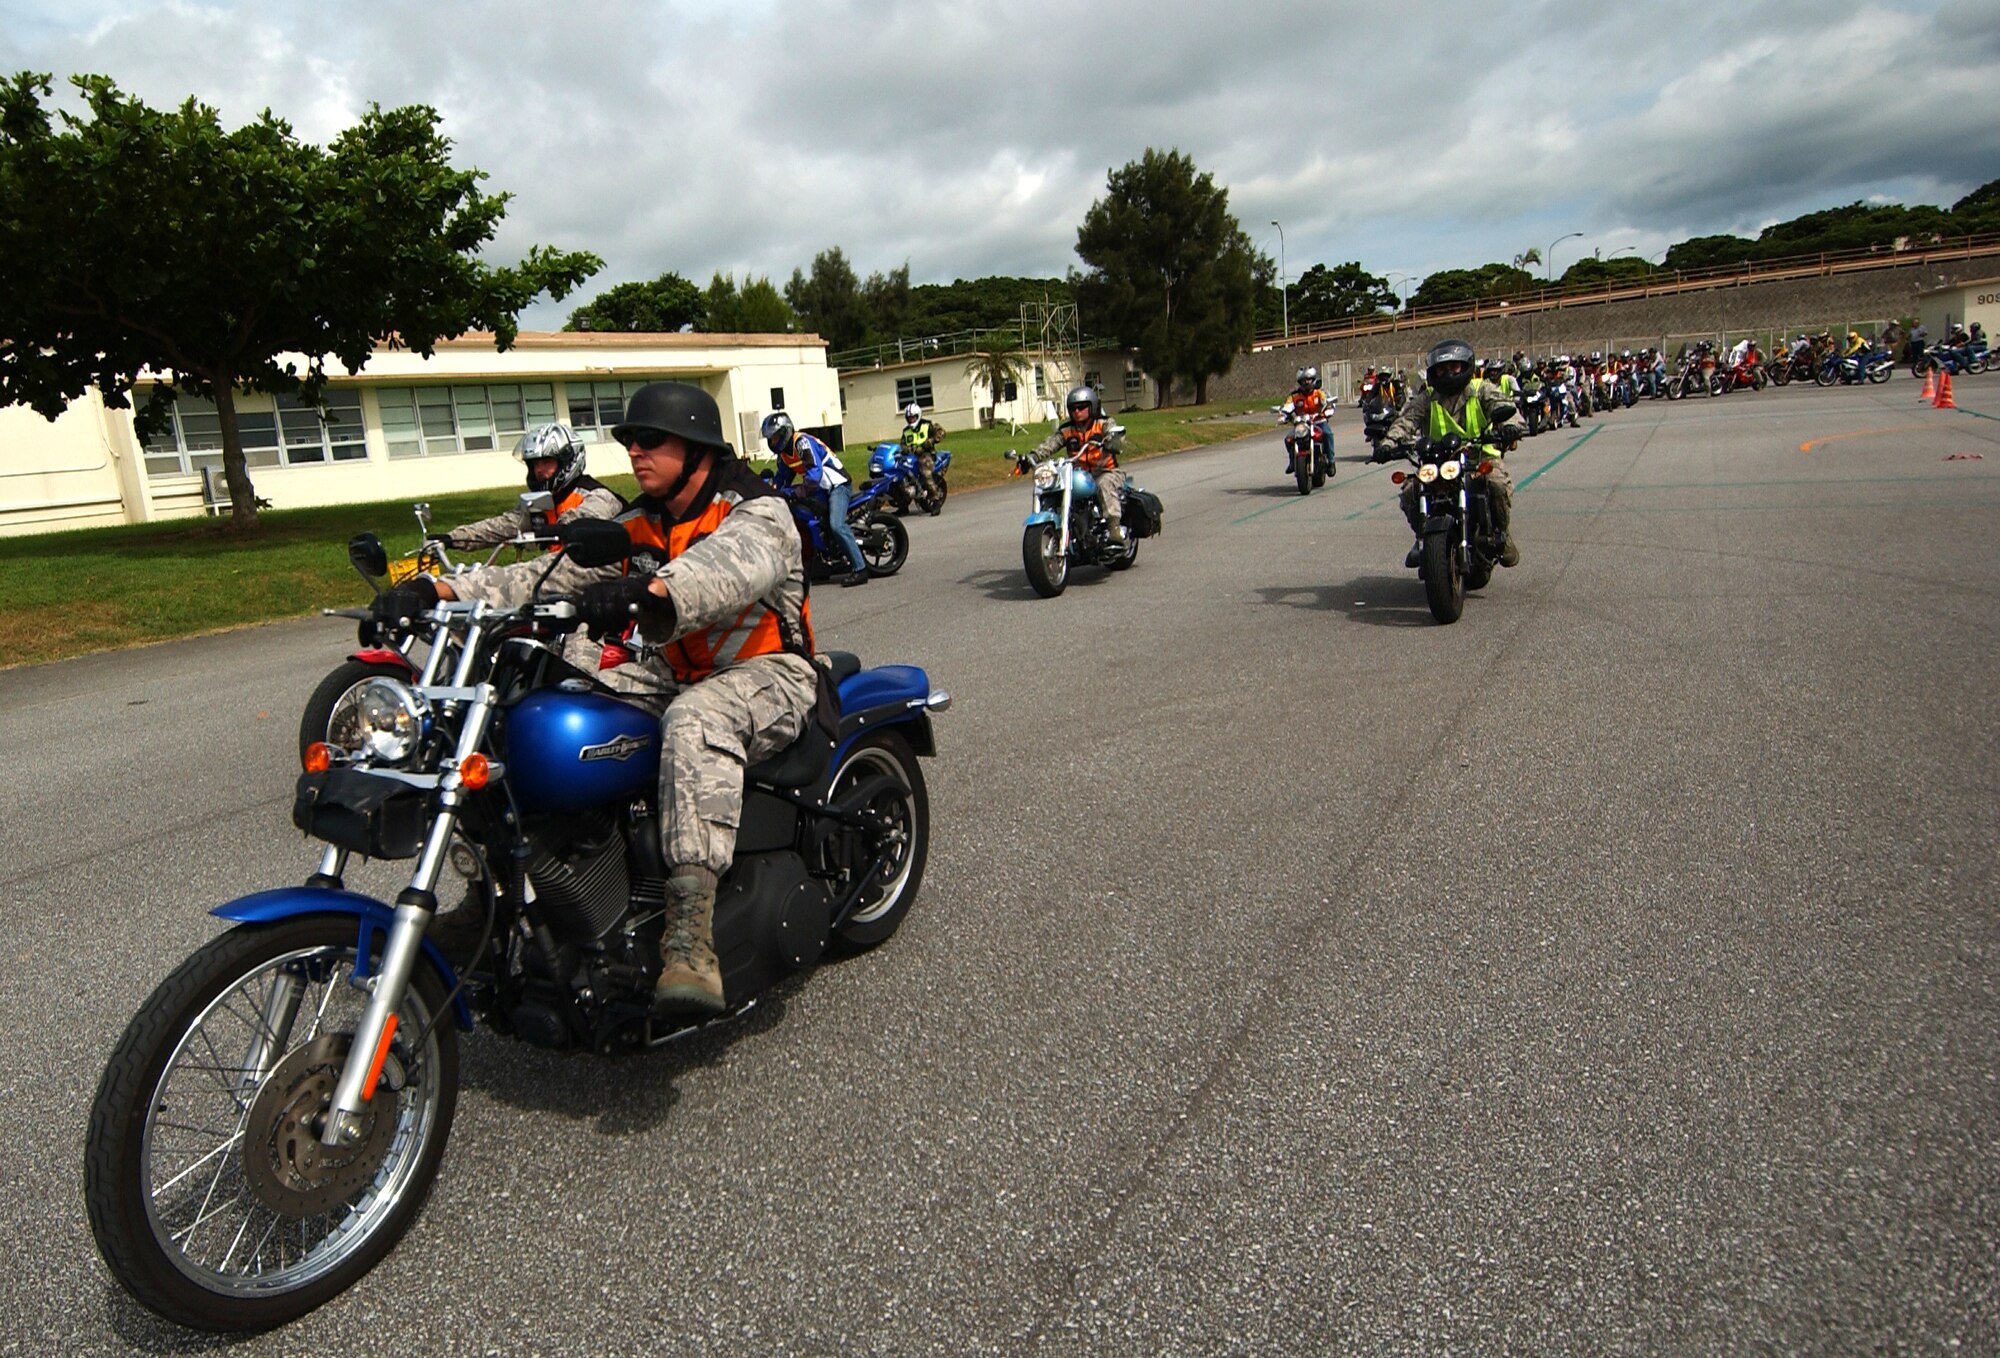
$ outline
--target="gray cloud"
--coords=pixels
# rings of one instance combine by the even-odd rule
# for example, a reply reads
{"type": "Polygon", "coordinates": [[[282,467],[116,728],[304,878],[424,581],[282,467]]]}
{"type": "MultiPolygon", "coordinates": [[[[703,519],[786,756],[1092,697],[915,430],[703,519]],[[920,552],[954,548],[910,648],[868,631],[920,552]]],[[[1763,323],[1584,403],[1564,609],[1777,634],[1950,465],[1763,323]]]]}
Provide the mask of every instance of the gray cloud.
{"type": "MultiPolygon", "coordinates": [[[[675,269],[702,283],[713,270],[784,277],[836,243],[863,273],[909,263],[916,282],[994,273],[1059,274],[1072,265],[1075,228],[1111,169],[1153,147],[1179,147],[1215,176],[1254,239],[1277,254],[1272,218],[1284,223],[1287,272],[1357,257],[1380,273],[1473,265],[1583,230],[1567,250],[1655,252],[1684,235],[1737,229],[1876,193],[1946,202],[2000,171],[2000,135],[1981,110],[2000,51],[1990,4],[1839,0],[1681,10],[1629,7],[1240,3],[1174,12],[1127,0],[1089,6],[1026,0],[1004,9],[912,0],[572,5],[328,1],[301,8],[179,0],[0,0],[0,56],[14,68],[103,72],[156,105],[195,95],[239,121],[268,105],[314,141],[329,138],[374,102],[438,107],[461,164],[477,165],[514,198],[495,253],[513,258],[533,242],[596,250],[608,263],[590,289],[675,269]]],[[[523,320],[552,327],[569,306],[542,303],[523,320]]]]}

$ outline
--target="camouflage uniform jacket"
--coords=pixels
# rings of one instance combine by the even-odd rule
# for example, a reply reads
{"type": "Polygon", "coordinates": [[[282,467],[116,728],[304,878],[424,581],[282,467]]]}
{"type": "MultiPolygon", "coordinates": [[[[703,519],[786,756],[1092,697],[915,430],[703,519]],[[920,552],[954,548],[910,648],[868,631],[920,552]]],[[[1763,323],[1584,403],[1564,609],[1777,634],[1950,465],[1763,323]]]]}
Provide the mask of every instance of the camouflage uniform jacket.
{"type": "MultiPolygon", "coordinates": [[[[642,664],[628,665],[598,675],[612,687],[633,693],[671,692],[709,673],[748,661],[770,661],[804,676],[810,693],[812,636],[806,604],[806,576],[800,536],[787,503],[732,458],[720,464],[681,520],[668,520],[658,503],[644,496],[617,519],[637,541],[669,542],[677,523],[688,524],[721,509],[720,522],[673,554],[644,545],[631,558],[629,570],[663,578],[675,613],[672,631],[664,636],[640,630],[644,640],[663,647],[642,664]],[[768,609],[787,641],[783,651],[746,655],[734,638],[754,628],[768,609]],[[706,673],[676,676],[674,643],[686,640],[691,650],[713,651],[706,673]]],[[[548,562],[544,559],[474,571],[449,582],[459,598],[513,608],[527,602],[548,562]]],[[[554,564],[543,598],[575,598],[591,582],[618,578],[627,567],[580,568],[565,557],[554,564]]]]}
{"type": "Polygon", "coordinates": [[[1400,453],[1407,453],[1429,436],[1431,404],[1436,401],[1457,422],[1462,424],[1469,404],[1474,398],[1480,401],[1490,428],[1488,437],[1497,443],[1502,430],[1510,431],[1518,438],[1526,434],[1527,428],[1513,399],[1502,393],[1496,385],[1475,378],[1458,397],[1445,397],[1428,388],[1413,393],[1384,435],[1383,443],[1400,453]]]}
{"type": "Polygon", "coordinates": [[[455,549],[469,549],[494,546],[531,531],[539,532],[550,525],[588,518],[613,519],[625,509],[624,502],[617,494],[590,477],[581,477],[559,503],[552,520],[542,515],[530,515],[516,507],[493,517],[459,526],[450,531],[450,545],[455,549]]]}

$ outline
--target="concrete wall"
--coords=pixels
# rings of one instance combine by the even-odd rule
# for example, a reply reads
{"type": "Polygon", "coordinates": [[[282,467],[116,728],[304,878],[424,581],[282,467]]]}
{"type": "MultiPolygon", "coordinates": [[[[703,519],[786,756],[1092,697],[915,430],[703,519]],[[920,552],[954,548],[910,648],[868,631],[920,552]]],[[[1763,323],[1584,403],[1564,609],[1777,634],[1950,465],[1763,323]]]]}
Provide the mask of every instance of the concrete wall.
{"type": "MultiPolygon", "coordinates": [[[[1417,370],[1426,349],[1445,337],[1465,338],[1482,357],[1522,350],[1534,356],[1665,345],[1671,352],[1688,338],[1705,335],[1734,338],[1855,326],[1869,334],[1873,323],[1919,316],[1925,293],[1992,275],[1991,258],[1855,272],[1831,277],[1752,282],[1662,297],[1579,304],[1442,326],[1422,326],[1339,339],[1281,342],[1238,357],[1229,373],[1209,379],[1208,394],[1212,401],[1260,398],[1283,399],[1298,368],[1312,363],[1324,370],[1345,361],[1358,376],[1369,364],[1417,370]]],[[[1192,402],[1192,385],[1176,384],[1175,403],[1192,402]]]]}

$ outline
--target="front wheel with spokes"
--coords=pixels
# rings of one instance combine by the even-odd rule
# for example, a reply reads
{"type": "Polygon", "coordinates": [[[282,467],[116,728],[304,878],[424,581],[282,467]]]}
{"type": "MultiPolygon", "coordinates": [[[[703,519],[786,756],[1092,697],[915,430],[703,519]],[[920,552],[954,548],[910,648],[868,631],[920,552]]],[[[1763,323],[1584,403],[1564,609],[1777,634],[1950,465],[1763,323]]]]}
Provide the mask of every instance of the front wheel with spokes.
{"type": "MultiPolygon", "coordinates": [[[[370,993],[355,973],[361,928],[352,916],[327,914],[236,927],[195,952],[152,994],[115,1047],[92,1104],[85,1156],[86,1206],[98,1247],[113,1275],[140,1303],[183,1326],[216,1331],[264,1330],[293,1320],[341,1293],[384,1257],[416,1217],[437,1173],[455,1111],[458,1075],[456,1038],[441,977],[420,962],[400,1008],[380,1079],[353,1142],[327,1147],[317,1135],[370,993]]],[[[387,936],[376,929],[374,952],[387,936]]]]}

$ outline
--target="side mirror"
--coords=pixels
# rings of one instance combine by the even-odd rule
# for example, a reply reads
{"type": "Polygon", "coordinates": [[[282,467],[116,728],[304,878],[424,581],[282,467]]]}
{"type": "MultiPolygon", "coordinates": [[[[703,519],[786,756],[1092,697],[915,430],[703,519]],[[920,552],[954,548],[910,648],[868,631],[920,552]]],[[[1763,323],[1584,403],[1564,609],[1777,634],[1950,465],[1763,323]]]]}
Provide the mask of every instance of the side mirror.
{"type": "Polygon", "coordinates": [[[634,544],[623,528],[615,522],[599,519],[578,519],[558,526],[556,534],[571,562],[584,567],[603,567],[625,561],[632,553],[634,544]]]}
{"type": "Polygon", "coordinates": [[[428,502],[419,502],[413,505],[413,512],[418,521],[423,532],[428,533],[431,511],[431,507],[428,502]]]}
{"type": "Polygon", "coordinates": [[[378,537],[372,533],[360,533],[349,539],[348,552],[350,561],[363,576],[371,581],[387,574],[388,560],[385,548],[378,537]]]}
{"type": "Polygon", "coordinates": [[[544,513],[553,510],[554,502],[550,493],[545,491],[522,492],[519,498],[519,509],[528,514],[544,513]]]}

